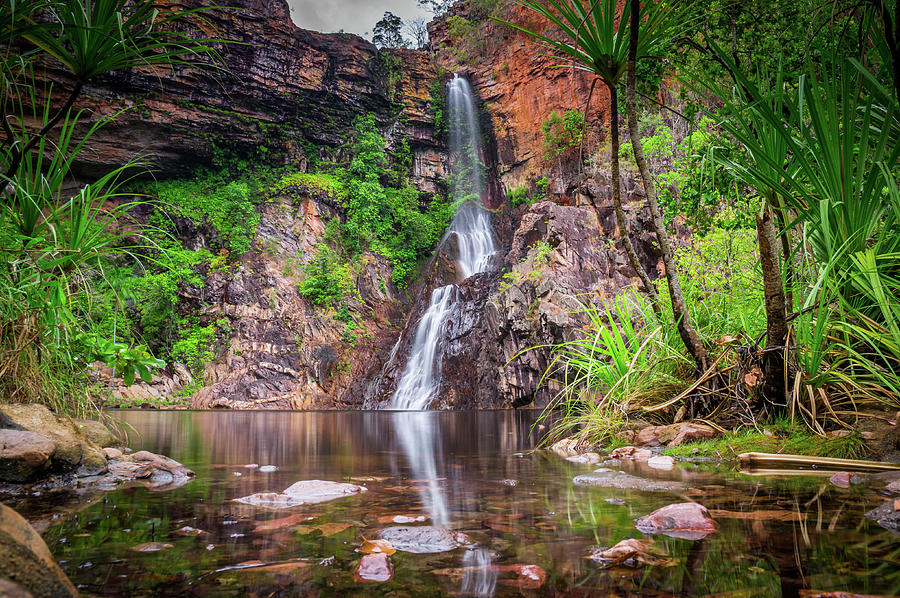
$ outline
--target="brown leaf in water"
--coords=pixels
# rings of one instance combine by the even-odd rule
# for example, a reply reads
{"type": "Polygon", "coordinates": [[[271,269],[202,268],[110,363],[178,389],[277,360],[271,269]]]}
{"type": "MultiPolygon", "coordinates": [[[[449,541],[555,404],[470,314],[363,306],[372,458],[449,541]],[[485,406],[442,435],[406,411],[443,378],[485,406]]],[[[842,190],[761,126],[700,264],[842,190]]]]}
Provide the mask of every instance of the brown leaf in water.
{"type": "Polygon", "coordinates": [[[709,513],[714,519],[736,519],[758,521],[797,521],[806,519],[806,514],[787,510],[780,509],[778,510],[762,510],[742,512],[737,512],[722,510],[710,510],[709,513]]]}
{"type": "Polygon", "coordinates": [[[315,526],[297,526],[297,533],[305,535],[318,530],[325,537],[329,537],[344,531],[353,525],[349,523],[342,523],[332,522],[330,523],[325,523],[315,526]]]}
{"type": "Polygon", "coordinates": [[[296,514],[285,517],[271,520],[259,523],[253,531],[258,532],[273,531],[293,526],[316,519],[322,515],[319,514],[296,514]]]}
{"type": "Polygon", "coordinates": [[[388,555],[393,555],[396,551],[391,543],[385,540],[375,539],[377,540],[369,540],[362,536],[363,542],[359,549],[359,551],[365,554],[371,554],[382,553],[388,555]]]}
{"type": "Polygon", "coordinates": [[[546,573],[540,566],[534,565],[526,565],[518,564],[516,565],[502,565],[496,567],[500,574],[498,581],[499,584],[517,587],[521,589],[538,589],[543,585],[546,580],[546,573]],[[514,574],[514,578],[504,577],[509,574],[514,574]]]}

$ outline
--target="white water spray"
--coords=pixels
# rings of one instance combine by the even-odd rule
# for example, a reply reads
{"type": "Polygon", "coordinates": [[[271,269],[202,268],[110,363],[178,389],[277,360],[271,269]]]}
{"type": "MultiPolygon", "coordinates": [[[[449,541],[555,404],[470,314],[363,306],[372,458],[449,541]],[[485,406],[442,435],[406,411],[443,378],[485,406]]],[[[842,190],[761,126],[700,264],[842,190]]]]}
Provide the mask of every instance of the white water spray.
{"type": "MultiPolygon", "coordinates": [[[[458,252],[458,265],[464,279],[486,270],[497,250],[489,215],[480,204],[485,196],[484,171],[480,139],[480,129],[471,88],[465,79],[455,76],[449,85],[448,95],[451,151],[454,161],[452,167],[452,199],[462,202],[443,242],[455,239],[458,252]]],[[[431,302],[418,324],[406,367],[392,399],[390,408],[401,410],[425,410],[431,405],[440,386],[442,358],[442,339],[455,297],[455,285],[448,285],[432,291],[431,302]]]]}

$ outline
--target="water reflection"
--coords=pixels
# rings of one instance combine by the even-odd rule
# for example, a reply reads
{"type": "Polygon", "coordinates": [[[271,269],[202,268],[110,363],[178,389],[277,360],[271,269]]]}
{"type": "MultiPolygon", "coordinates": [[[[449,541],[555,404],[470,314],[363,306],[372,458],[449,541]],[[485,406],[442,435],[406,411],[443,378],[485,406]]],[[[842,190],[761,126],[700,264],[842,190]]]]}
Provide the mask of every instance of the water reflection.
{"type": "Polygon", "coordinates": [[[437,429],[438,419],[435,412],[422,411],[393,412],[392,417],[394,431],[403,450],[403,455],[408,464],[411,479],[417,480],[421,501],[433,524],[437,526],[446,526],[450,523],[447,496],[440,482],[448,481],[455,494],[459,494],[458,480],[445,475],[447,464],[444,460],[440,437],[437,429]],[[441,463],[441,472],[438,471],[438,463],[441,463]]]}
{"type": "MultiPolygon", "coordinates": [[[[529,430],[536,414],[525,412],[437,413],[128,413],[122,416],[143,435],[133,446],[169,454],[197,471],[197,479],[173,492],[155,493],[142,488],[124,488],[109,494],[53,520],[43,535],[52,552],[84,594],[102,596],[462,596],[737,596],[796,596],[823,591],[881,595],[900,594],[897,537],[864,516],[885,501],[875,486],[835,487],[823,478],[751,478],[712,466],[682,466],[662,473],[634,463],[615,467],[642,479],[678,481],[684,489],[671,493],[576,486],[572,479],[593,470],[543,452],[519,453],[535,444],[529,430]],[[661,536],[653,538],[672,566],[608,569],[586,558],[595,547],[609,547],[626,538],[648,538],[634,528],[635,520],[668,503],[695,500],[709,508],[720,529],[700,543],[661,536]],[[393,554],[394,579],[380,584],[363,584],[354,578],[362,537],[373,538],[398,515],[429,515],[438,524],[466,534],[477,546],[433,554],[393,554]],[[232,499],[256,492],[279,491],[300,479],[360,480],[370,491],[329,503],[276,512],[238,504],[232,499]],[[173,546],[158,553],[138,553],[131,549],[150,541],[173,546]],[[276,464],[278,471],[265,474],[247,464],[276,464]],[[183,536],[185,526],[201,532],[183,536]]],[[[12,505],[33,520],[60,507],[59,496],[43,493],[12,505]]]]}
{"type": "MultiPolygon", "coordinates": [[[[448,500],[448,491],[453,497],[457,509],[464,509],[471,501],[464,491],[459,476],[459,463],[450,463],[444,458],[438,426],[438,413],[426,411],[393,412],[393,426],[408,465],[410,476],[421,484],[418,492],[425,509],[435,526],[448,527],[450,523],[448,500]]],[[[492,563],[492,552],[477,546],[466,550],[462,559],[463,577],[460,588],[460,595],[488,598],[494,595],[498,573],[492,563]]]]}

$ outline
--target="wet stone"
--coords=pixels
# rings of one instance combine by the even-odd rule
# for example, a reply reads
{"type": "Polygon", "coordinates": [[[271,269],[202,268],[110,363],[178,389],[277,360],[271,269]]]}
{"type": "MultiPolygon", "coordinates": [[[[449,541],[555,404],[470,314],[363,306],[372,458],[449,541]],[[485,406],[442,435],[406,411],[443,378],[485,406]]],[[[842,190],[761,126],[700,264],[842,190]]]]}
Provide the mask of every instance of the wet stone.
{"type": "Polygon", "coordinates": [[[705,507],[696,503],[679,503],[666,506],[657,510],[645,517],[638,519],[635,527],[641,532],[651,534],[662,534],[672,537],[690,540],[698,540],[717,531],[716,526],[705,507]]]}
{"type": "Polygon", "coordinates": [[[638,477],[616,470],[605,468],[600,468],[589,474],[576,476],[572,481],[577,485],[651,492],[675,492],[685,489],[684,484],[675,481],[657,480],[638,477]]]}
{"type": "Polygon", "coordinates": [[[387,528],[378,532],[377,538],[389,542],[396,550],[420,554],[446,552],[460,547],[470,545],[474,542],[463,533],[443,528],[431,526],[416,526],[412,527],[398,526],[387,528]]]}
{"type": "Polygon", "coordinates": [[[591,452],[572,456],[567,458],[567,461],[577,463],[590,465],[594,465],[600,462],[601,458],[599,454],[591,452]]]}
{"type": "Polygon", "coordinates": [[[316,504],[350,496],[368,491],[365,487],[352,484],[319,480],[307,480],[295,483],[280,493],[259,493],[235,499],[238,502],[251,505],[274,509],[290,508],[307,504],[316,504]]]}

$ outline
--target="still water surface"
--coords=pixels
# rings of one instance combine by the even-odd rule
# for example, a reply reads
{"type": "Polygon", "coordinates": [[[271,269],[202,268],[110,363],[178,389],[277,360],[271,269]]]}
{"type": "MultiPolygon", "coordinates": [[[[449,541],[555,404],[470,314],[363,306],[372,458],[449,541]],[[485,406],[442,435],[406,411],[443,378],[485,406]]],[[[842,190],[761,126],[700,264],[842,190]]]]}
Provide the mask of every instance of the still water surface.
{"type": "MultiPolygon", "coordinates": [[[[93,504],[57,520],[43,535],[70,578],[89,596],[797,596],[807,589],[893,595],[900,591],[900,544],[897,537],[862,516],[885,499],[865,486],[834,487],[823,477],[758,478],[704,465],[684,464],[667,473],[628,463],[617,465],[640,477],[684,482],[683,490],[666,493],[582,487],[571,480],[598,467],[568,462],[544,451],[530,451],[538,439],[531,427],[538,414],[529,411],[447,412],[123,412],[115,416],[136,428],[132,446],[166,454],[196,471],[198,477],[181,488],[157,493],[141,487],[124,488],[96,498],[93,504]],[[720,531],[700,541],[653,537],[668,561],[657,567],[608,568],[587,558],[594,546],[608,547],[626,538],[648,538],[634,529],[634,520],[668,503],[697,500],[713,512],[720,531]],[[428,518],[423,524],[463,531],[476,545],[434,554],[393,553],[393,580],[370,584],[354,579],[363,537],[372,538],[396,515],[428,518]],[[369,492],[325,503],[274,512],[232,501],[255,492],[280,492],[298,480],[357,481],[369,492]],[[148,542],[162,543],[163,551],[142,553],[131,549],[148,542]],[[203,531],[192,537],[175,533],[186,526],[203,531]],[[277,466],[275,473],[264,473],[248,464],[277,466]]],[[[19,507],[35,518],[48,506],[35,499],[19,507]]]]}

